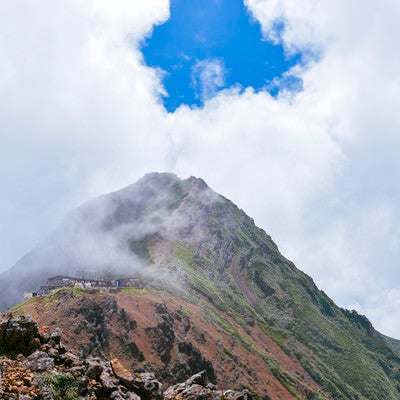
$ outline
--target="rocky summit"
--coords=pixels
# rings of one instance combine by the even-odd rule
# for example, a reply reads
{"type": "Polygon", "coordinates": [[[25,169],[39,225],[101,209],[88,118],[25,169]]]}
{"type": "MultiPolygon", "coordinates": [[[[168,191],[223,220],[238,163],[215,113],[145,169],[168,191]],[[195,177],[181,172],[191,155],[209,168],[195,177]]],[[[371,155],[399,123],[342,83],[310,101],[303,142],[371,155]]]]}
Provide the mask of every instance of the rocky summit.
{"type": "Polygon", "coordinates": [[[230,201],[209,188],[203,180],[193,177],[183,180],[171,174],[151,173],[127,188],[90,201],[68,215],[54,234],[24,257],[11,269],[1,275],[0,302],[3,311],[1,360],[2,390],[12,399],[19,387],[28,387],[19,396],[51,396],[47,390],[54,391],[53,398],[64,398],[68,387],[77,396],[96,396],[102,398],[133,396],[148,399],[159,396],[170,399],[200,398],[321,399],[400,399],[400,373],[399,342],[381,335],[364,315],[338,307],[316,286],[311,278],[299,270],[281,254],[273,241],[252,219],[230,201]],[[36,291],[54,275],[76,283],[70,287],[52,287],[46,295],[33,297],[18,305],[24,291],[36,291]],[[99,276],[78,282],[79,271],[99,276]],[[128,279],[141,281],[140,287],[123,286],[128,279]],[[136,382],[139,376],[151,379],[149,386],[136,382]],[[31,389],[21,378],[24,374],[32,379],[31,389]],[[145,385],[154,391],[143,391],[145,385]]]}

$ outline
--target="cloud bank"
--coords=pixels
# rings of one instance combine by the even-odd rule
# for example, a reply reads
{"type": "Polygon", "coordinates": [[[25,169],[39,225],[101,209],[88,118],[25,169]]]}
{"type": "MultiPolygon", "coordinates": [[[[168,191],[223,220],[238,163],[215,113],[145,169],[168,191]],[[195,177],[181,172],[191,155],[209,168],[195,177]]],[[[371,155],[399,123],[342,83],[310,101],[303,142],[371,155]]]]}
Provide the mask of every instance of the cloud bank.
{"type": "Polygon", "coordinates": [[[303,81],[302,91],[283,90],[277,98],[251,88],[226,90],[207,100],[203,108],[182,107],[167,114],[160,101],[162,71],[146,67],[138,45],[156,26],[169,18],[169,1],[154,0],[141,4],[129,1],[81,1],[39,4],[33,2],[5,1],[0,6],[0,115],[2,128],[0,135],[0,178],[3,186],[0,204],[0,268],[6,269],[57,226],[64,213],[90,197],[128,185],[150,170],[169,170],[184,178],[190,175],[202,176],[212,188],[233,200],[273,237],[284,254],[314,278],[317,284],[341,306],[354,307],[371,318],[375,326],[385,333],[399,337],[400,320],[394,307],[399,301],[400,279],[397,264],[400,246],[398,188],[400,168],[398,157],[400,118],[397,107],[400,102],[399,16],[400,5],[394,0],[379,5],[371,0],[348,3],[343,1],[247,0],[245,4],[262,25],[266,39],[282,43],[288,54],[301,50],[304,56],[313,55],[306,67],[293,69],[289,74],[303,81]]]}

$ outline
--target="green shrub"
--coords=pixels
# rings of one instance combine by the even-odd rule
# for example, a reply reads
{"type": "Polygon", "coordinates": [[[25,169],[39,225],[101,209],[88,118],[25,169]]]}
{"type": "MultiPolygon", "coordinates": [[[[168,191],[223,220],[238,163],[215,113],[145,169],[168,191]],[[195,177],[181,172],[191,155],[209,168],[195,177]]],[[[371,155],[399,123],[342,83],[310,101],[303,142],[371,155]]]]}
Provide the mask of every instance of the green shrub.
{"type": "Polygon", "coordinates": [[[44,381],[44,387],[47,392],[55,399],[71,400],[75,400],[79,398],[78,391],[78,383],[72,374],[68,373],[64,375],[59,373],[53,372],[46,377],[44,381]]]}

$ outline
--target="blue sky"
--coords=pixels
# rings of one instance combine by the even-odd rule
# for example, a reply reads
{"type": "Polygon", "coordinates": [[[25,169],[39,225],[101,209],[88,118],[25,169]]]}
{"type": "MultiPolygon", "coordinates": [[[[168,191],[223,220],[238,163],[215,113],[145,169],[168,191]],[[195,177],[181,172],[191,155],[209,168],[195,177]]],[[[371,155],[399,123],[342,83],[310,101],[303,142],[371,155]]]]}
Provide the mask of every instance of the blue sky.
{"type": "MultiPolygon", "coordinates": [[[[240,0],[170,0],[170,17],[165,23],[155,26],[151,36],[144,41],[141,48],[146,64],[151,67],[160,68],[163,72],[163,83],[167,92],[163,99],[164,106],[171,112],[184,103],[189,106],[202,106],[209,99],[221,90],[234,87],[240,90],[251,87],[257,90],[268,89],[272,94],[277,95],[277,86],[273,84],[274,78],[279,78],[302,59],[298,54],[286,55],[282,44],[275,44],[264,39],[260,24],[240,0]]],[[[301,81],[292,77],[291,80],[286,80],[295,91],[301,89],[301,81]]]]}

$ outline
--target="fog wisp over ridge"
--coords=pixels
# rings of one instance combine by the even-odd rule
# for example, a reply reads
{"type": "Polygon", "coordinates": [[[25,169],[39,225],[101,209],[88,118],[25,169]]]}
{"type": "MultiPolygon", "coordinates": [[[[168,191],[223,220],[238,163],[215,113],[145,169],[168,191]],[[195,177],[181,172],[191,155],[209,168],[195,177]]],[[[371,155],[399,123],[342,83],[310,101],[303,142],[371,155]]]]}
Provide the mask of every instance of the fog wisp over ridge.
{"type": "Polygon", "coordinates": [[[84,272],[99,277],[106,275],[114,278],[144,276],[155,279],[161,278],[179,284],[179,280],[171,271],[156,267],[157,273],[152,272],[150,265],[157,264],[157,254],[151,254],[150,249],[154,240],[171,242],[190,228],[190,237],[196,241],[207,240],[207,235],[203,230],[201,221],[197,220],[195,226],[185,227],[192,219],[201,218],[200,214],[189,216],[178,209],[187,197],[193,196],[202,207],[221,201],[221,197],[214,192],[200,179],[190,178],[183,181],[173,174],[149,173],[136,183],[116,192],[89,201],[67,215],[62,223],[53,234],[26,255],[10,270],[2,274],[3,290],[1,307],[9,306],[21,299],[23,290],[35,290],[50,277],[58,274],[71,275],[84,272]]]}

